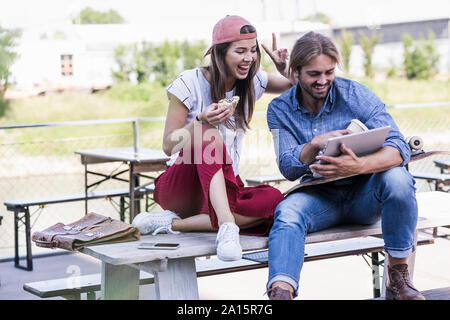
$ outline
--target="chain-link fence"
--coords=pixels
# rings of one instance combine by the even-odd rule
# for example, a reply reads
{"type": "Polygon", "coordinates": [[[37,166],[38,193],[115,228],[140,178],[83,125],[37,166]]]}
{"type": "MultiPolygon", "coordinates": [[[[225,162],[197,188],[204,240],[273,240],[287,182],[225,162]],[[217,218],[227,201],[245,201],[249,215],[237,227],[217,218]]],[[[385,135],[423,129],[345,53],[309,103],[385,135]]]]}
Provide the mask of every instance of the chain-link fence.
{"type": "MultiPolygon", "coordinates": [[[[70,123],[54,126],[19,126],[0,129],[0,174],[1,214],[4,218],[0,230],[0,259],[14,256],[14,214],[6,210],[3,202],[10,200],[26,199],[84,192],[84,168],[75,150],[86,149],[132,146],[136,139],[132,124],[133,120],[122,119],[114,121],[97,121],[70,123]],[[125,133],[115,134],[108,134],[108,127],[117,129],[118,124],[126,127],[125,133]],[[95,135],[100,131],[102,135],[95,135]]],[[[257,123],[263,124],[247,133],[241,155],[240,174],[243,179],[254,176],[279,174],[275,159],[272,137],[265,124],[265,113],[261,112],[254,115],[257,123]]],[[[425,143],[425,150],[450,150],[450,115],[436,118],[431,117],[416,119],[396,119],[397,123],[405,136],[417,135],[422,137],[425,143]]],[[[43,229],[58,222],[70,223],[84,216],[84,201],[48,205],[46,208],[31,207],[31,232],[43,229]]],[[[162,124],[163,119],[153,119],[145,118],[138,121],[143,124],[138,136],[139,146],[151,148],[161,148],[162,136],[162,129],[146,130],[145,122],[158,121],[162,124]]],[[[89,200],[89,210],[118,219],[119,217],[117,205],[113,200],[89,200]]],[[[432,160],[446,157],[436,156],[410,164],[410,171],[439,172],[432,160]]],[[[94,164],[101,167],[101,171],[113,173],[126,168],[126,164],[118,163],[94,164]]],[[[124,182],[116,181],[108,181],[100,186],[106,189],[125,187],[124,182]]],[[[428,191],[431,187],[424,181],[417,181],[418,191],[428,191]]],[[[284,191],[296,182],[285,182],[279,187],[284,191]]],[[[33,253],[40,252],[39,248],[33,246],[33,253]]],[[[151,210],[160,210],[159,206],[154,206],[151,210]]],[[[20,236],[23,237],[24,230],[22,226],[20,236]]]]}

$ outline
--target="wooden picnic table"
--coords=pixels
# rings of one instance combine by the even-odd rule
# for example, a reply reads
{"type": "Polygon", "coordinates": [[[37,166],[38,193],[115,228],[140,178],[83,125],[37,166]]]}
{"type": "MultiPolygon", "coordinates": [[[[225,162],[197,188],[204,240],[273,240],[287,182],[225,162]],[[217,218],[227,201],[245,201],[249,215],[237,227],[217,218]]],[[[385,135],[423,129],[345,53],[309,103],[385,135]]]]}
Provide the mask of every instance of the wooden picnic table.
{"type": "Polygon", "coordinates": [[[434,160],[435,165],[439,168],[441,173],[445,173],[448,170],[450,170],[450,160],[441,159],[439,160],[434,160]]]}
{"type": "MultiPolygon", "coordinates": [[[[154,274],[157,299],[198,299],[197,275],[195,264],[195,257],[206,257],[216,254],[215,238],[216,240],[216,232],[193,232],[178,234],[161,234],[154,236],[142,236],[139,241],[92,246],[83,248],[80,252],[94,257],[102,261],[101,293],[103,299],[139,299],[139,276],[140,270],[154,274]],[[140,242],[174,242],[182,244],[177,250],[144,250],[136,248],[140,242]]],[[[434,192],[417,193],[419,212],[417,229],[432,228],[450,224],[450,193],[434,192]]],[[[380,221],[372,225],[366,226],[355,225],[335,227],[307,235],[306,243],[314,243],[371,236],[378,236],[382,234],[380,221]]],[[[266,249],[268,245],[268,237],[240,236],[240,241],[244,251],[266,249]]],[[[410,272],[414,271],[414,253],[410,259],[410,272]]]]}
{"type": "MultiPolygon", "coordinates": [[[[155,172],[167,169],[166,163],[170,158],[161,150],[145,148],[127,147],[115,147],[111,148],[103,148],[78,150],[74,153],[81,155],[81,162],[85,168],[85,192],[88,193],[91,188],[112,179],[129,183],[130,197],[129,205],[130,223],[139,209],[138,197],[136,197],[137,190],[141,187],[140,182],[140,177],[145,177],[150,179],[151,183],[155,177],[143,175],[146,172],[155,172]],[[123,162],[127,164],[128,169],[112,174],[107,174],[97,171],[90,170],[88,166],[91,164],[106,163],[111,162],[123,162]],[[100,179],[92,183],[88,184],[88,174],[100,177],[100,179]],[[130,173],[128,181],[118,176],[126,172],[130,173]]],[[[85,210],[88,214],[87,200],[85,203],[85,210]]]]}

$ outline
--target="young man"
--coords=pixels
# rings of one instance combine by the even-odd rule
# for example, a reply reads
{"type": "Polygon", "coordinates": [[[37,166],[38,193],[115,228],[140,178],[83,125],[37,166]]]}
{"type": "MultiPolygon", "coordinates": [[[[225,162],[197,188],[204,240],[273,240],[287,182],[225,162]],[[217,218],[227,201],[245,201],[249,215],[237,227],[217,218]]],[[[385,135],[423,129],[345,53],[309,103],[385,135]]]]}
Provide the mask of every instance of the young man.
{"type": "Polygon", "coordinates": [[[407,261],[414,248],[414,237],[418,214],[415,196],[414,180],[403,166],[410,160],[410,149],[390,115],[386,112],[384,103],[363,85],[351,80],[335,77],[335,68],[340,62],[340,55],[334,43],[329,38],[317,33],[311,32],[298,39],[292,51],[288,72],[298,81],[296,85],[269,104],[267,118],[274,140],[279,169],[286,178],[293,181],[299,178],[304,181],[312,177],[313,171],[327,178],[357,175],[353,177],[301,189],[289,195],[277,206],[274,216],[274,224],[269,237],[269,280],[267,286],[269,299],[291,299],[297,296],[299,277],[303,262],[305,237],[307,233],[325,229],[340,224],[371,224],[381,218],[383,235],[388,256],[388,280],[386,294],[389,299],[425,299],[413,285],[409,277],[407,261]],[[328,138],[347,134],[352,132],[346,129],[351,120],[357,118],[370,129],[390,125],[391,128],[381,150],[359,158],[348,148],[341,144],[341,156],[329,157],[318,155],[328,138]],[[324,163],[319,164],[315,161],[321,159],[324,163]]]}

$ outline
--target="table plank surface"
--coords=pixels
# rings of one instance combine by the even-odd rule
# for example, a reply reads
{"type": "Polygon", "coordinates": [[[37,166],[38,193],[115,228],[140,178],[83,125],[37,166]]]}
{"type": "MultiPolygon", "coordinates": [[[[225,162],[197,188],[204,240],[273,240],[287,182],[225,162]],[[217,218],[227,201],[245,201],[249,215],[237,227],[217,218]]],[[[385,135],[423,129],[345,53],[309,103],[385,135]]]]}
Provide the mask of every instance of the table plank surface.
{"type": "Polygon", "coordinates": [[[162,150],[145,148],[139,148],[137,153],[135,152],[134,147],[116,147],[114,148],[102,148],[94,149],[76,150],[75,153],[85,157],[87,157],[112,161],[119,161],[142,162],[162,162],[167,161],[170,159],[162,150]]]}
{"type": "MultiPolygon", "coordinates": [[[[144,236],[138,241],[110,244],[85,247],[80,251],[98,258],[103,261],[113,264],[124,264],[139,263],[149,261],[161,260],[167,258],[172,259],[201,256],[216,255],[216,247],[215,243],[217,232],[188,232],[190,233],[172,234],[161,234],[154,236],[148,235],[144,236]],[[154,250],[138,249],[137,246],[142,242],[173,242],[181,244],[178,250],[154,250]]],[[[267,237],[245,236],[241,236],[240,239],[243,250],[254,250],[267,248],[267,237]]]]}

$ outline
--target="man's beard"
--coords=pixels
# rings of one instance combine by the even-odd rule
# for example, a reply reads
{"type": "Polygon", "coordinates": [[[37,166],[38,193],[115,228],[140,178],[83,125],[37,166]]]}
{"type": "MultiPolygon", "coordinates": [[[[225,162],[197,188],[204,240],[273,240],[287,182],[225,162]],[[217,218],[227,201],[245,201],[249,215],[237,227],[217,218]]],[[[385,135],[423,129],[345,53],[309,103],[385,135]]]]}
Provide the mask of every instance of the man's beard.
{"type": "Polygon", "coordinates": [[[313,85],[314,87],[314,83],[309,86],[304,84],[302,81],[299,81],[299,84],[302,90],[302,91],[306,92],[309,96],[316,100],[322,100],[326,98],[328,93],[331,86],[331,81],[327,81],[326,85],[325,85],[327,88],[327,90],[320,93],[314,92],[312,88],[313,85]]]}

